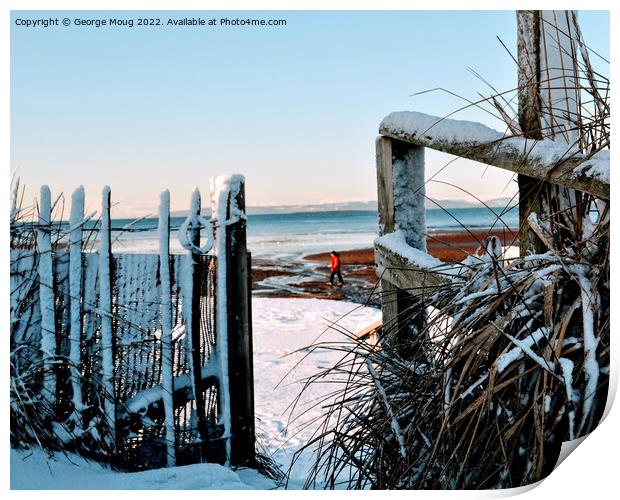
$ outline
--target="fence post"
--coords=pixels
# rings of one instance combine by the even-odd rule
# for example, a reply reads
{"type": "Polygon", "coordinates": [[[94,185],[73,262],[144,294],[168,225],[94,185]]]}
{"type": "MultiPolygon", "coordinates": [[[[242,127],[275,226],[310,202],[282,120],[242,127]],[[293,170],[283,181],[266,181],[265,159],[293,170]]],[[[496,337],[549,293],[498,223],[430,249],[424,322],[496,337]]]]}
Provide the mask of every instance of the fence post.
{"type": "Polygon", "coordinates": [[[251,282],[250,277],[251,257],[247,250],[245,208],[245,181],[240,177],[238,189],[231,190],[231,196],[235,197],[228,202],[227,221],[234,215],[241,215],[234,223],[226,226],[226,246],[228,339],[229,363],[228,367],[231,415],[231,465],[251,465],[255,459],[254,387],[253,372],[253,354],[251,320],[251,282]],[[230,208],[235,207],[238,214],[231,214],[230,208]]]}
{"type": "Polygon", "coordinates": [[[40,190],[39,225],[37,232],[37,244],[39,256],[38,269],[41,322],[41,347],[43,363],[43,399],[49,405],[43,409],[53,413],[56,403],[56,375],[54,362],[57,351],[53,270],[53,259],[51,241],[51,194],[48,185],[43,185],[40,190]]]}
{"type": "Polygon", "coordinates": [[[70,251],[69,274],[70,318],[70,329],[69,333],[70,353],[69,352],[73,410],[78,418],[78,425],[81,426],[82,422],[81,413],[83,409],[81,370],[82,306],[82,243],[84,216],[84,189],[81,185],[72,193],[70,223],[70,251]]]}
{"type": "MultiPolygon", "coordinates": [[[[379,229],[379,235],[389,234],[397,230],[402,231],[408,245],[426,252],[424,161],[424,148],[385,137],[379,137],[376,141],[379,229]],[[397,195],[407,192],[407,196],[397,195]]],[[[382,290],[382,304],[384,340],[406,354],[399,345],[401,340],[406,342],[411,336],[410,328],[421,329],[425,320],[425,311],[423,303],[404,290],[398,288],[384,278],[381,282],[382,290]]]]}
{"type": "Polygon", "coordinates": [[[104,409],[105,419],[108,427],[111,450],[115,451],[116,447],[116,407],[115,402],[114,373],[113,332],[112,321],[111,240],[110,209],[111,194],[109,186],[105,186],[102,193],[102,205],[100,239],[99,256],[99,306],[101,318],[101,346],[102,368],[102,384],[104,391],[104,409]]]}
{"type": "MultiPolygon", "coordinates": [[[[567,154],[573,148],[581,147],[579,108],[580,100],[578,78],[579,69],[573,56],[576,52],[576,42],[572,39],[575,19],[572,11],[534,11],[522,10],[517,12],[519,89],[519,125],[524,136],[535,140],[548,139],[566,146],[567,154]]],[[[575,190],[557,186],[545,181],[539,181],[520,174],[518,178],[519,185],[520,249],[521,257],[531,253],[542,253],[547,250],[542,241],[529,226],[527,221],[530,214],[534,213],[549,225],[554,238],[558,239],[558,245],[562,245],[563,223],[556,225],[556,221],[575,209],[575,190]]],[[[574,235],[564,235],[572,239],[574,235]]]]}
{"type": "Polygon", "coordinates": [[[176,443],[174,417],[173,390],[173,361],[172,338],[172,308],[169,243],[170,235],[170,197],[169,190],[164,190],[160,196],[159,219],[158,227],[159,235],[161,293],[161,324],[162,328],[161,347],[161,371],[165,419],[166,463],[168,467],[173,467],[176,463],[176,443]]]}
{"type": "MultiPolygon", "coordinates": [[[[542,140],[541,106],[541,98],[539,89],[540,69],[540,20],[538,11],[517,11],[518,40],[517,44],[518,56],[518,83],[519,87],[518,100],[518,115],[520,128],[525,137],[542,140]]],[[[543,249],[541,241],[530,228],[527,222],[528,215],[533,212],[538,214],[542,212],[542,197],[545,190],[542,182],[522,174],[518,174],[519,202],[519,233],[520,255],[525,256],[530,253],[540,253],[543,249]]]]}
{"type": "MultiPolygon", "coordinates": [[[[205,453],[204,447],[208,439],[208,424],[206,416],[205,401],[202,388],[201,323],[202,300],[201,302],[202,288],[201,257],[199,253],[191,251],[192,265],[192,300],[191,309],[192,313],[190,326],[191,350],[193,373],[193,380],[195,391],[194,395],[198,422],[198,429],[202,442],[201,448],[203,458],[205,453]]],[[[193,217],[197,221],[201,211],[201,193],[196,188],[192,194],[189,217],[193,217]]],[[[198,222],[191,226],[191,242],[196,248],[200,248],[201,231],[198,222]]]]}

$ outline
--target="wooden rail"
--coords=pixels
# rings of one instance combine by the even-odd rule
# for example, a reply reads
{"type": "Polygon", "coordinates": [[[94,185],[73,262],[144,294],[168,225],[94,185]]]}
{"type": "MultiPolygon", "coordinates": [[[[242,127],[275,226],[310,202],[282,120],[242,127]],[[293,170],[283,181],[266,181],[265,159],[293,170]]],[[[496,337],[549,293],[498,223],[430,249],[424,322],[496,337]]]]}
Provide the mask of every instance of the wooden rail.
{"type": "Polygon", "coordinates": [[[497,131],[476,122],[449,119],[415,112],[402,111],[390,114],[382,122],[379,128],[379,133],[384,136],[411,144],[425,147],[489,165],[544,181],[585,192],[605,200],[610,200],[609,157],[606,153],[590,157],[579,154],[568,156],[550,140],[534,140],[521,137],[508,137],[497,131]]]}
{"type": "Polygon", "coordinates": [[[375,262],[377,266],[377,272],[381,279],[389,281],[393,285],[415,297],[423,297],[443,286],[447,286],[455,282],[450,273],[452,267],[430,256],[419,250],[409,247],[407,253],[400,252],[389,245],[388,238],[394,239],[399,233],[394,233],[375,240],[375,262]],[[419,262],[425,258],[429,263],[425,266],[419,262]],[[407,254],[419,254],[417,259],[414,255],[408,256],[407,254]],[[431,264],[431,260],[438,261],[431,264]]]}

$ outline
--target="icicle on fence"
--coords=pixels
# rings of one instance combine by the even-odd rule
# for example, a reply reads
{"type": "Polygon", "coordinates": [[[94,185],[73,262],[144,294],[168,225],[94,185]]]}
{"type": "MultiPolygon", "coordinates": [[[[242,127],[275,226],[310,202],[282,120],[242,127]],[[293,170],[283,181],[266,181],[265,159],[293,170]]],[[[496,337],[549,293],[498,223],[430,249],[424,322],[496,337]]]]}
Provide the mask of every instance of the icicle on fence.
{"type": "Polygon", "coordinates": [[[161,193],[158,224],[159,254],[112,254],[111,189],[104,187],[97,252],[85,252],[84,188],[80,187],[72,194],[69,227],[51,223],[53,210],[49,188],[42,187],[35,249],[11,249],[11,349],[24,361],[12,363],[12,377],[18,378],[32,366],[41,366],[40,374],[30,385],[48,413],[49,426],[61,445],[110,462],[123,469],[134,470],[204,461],[212,461],[232,465],[254,463],[254,426],[249,264],[245,233],[244,179],[240,176],[226,176],[211,180],[213,219],[202,217],[200,191],[192,193],[189,216],[178,228],[178,237],[185,254],[170,254],[170,192],[161,193]]]}

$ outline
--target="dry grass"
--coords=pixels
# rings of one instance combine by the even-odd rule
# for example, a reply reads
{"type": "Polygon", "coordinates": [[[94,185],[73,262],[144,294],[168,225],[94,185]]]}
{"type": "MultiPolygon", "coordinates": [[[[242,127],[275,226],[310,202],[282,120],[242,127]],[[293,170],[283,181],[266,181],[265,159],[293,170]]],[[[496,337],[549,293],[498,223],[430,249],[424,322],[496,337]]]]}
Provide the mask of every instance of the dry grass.
{"type": "MultiPolygon", "coordinates": [[[[343,352],[341,362],[312,378],[308,383],[337,382],[339,389],[333,401],[320,402],[326,414],[318,432],[301,452],[314,451],[315,463],[306,484],[307,488],[415,488],[426,489],[505,488],[529,484],[545,477],[554,468],[562,442],[586,435],[596,427],[606,406],[609,372],[609,229],[609,204],[588,195],[541,183],[537,187],[542,210],[521,223],[528,224],[538,239],[540,252],[510,262],[503,260],[496,240],[489,238],[484,255],[468,257],[449,283],[425,298],[425,307],[415,302],[398,320],[410,327],[405,337],[391,325],[383,325],[379,347],[352,338],[346,344],[327,347],[343,352]]],[[[609,147],[609,81],[595,70],[578,27],[571,35],[579,104],[569,129],[577,132],[575,142],[567,144],[567,158],[577,153],[593,154],[609,147]]],[[[505,122],[512,135],[522,135],[512,104],[520,89],[500,93],[491,87],[494,94],[468,105],[482,106],[505,122]]],[[[555,131],[543,129],[540,136],[550,138],[555,131]]],[[[383,301],[397,300],[384,294],[383,301]]]]}

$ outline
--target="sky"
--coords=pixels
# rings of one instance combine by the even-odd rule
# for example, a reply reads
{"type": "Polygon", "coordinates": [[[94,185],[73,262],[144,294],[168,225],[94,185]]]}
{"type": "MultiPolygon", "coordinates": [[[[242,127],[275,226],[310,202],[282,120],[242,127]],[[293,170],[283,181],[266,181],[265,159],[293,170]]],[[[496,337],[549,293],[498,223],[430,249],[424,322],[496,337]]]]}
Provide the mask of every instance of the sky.
{"type": "MultiPolygon", "coordinates": [[[[13,11],[11,17],[11,168],[28,188],[26,200],[33,198],[41,184],[49,184],[53,193],[69,193],[80,184],[86,186],[87,204],[96,208],[103,185],[111,185],[116,216],[138,216],[156,212],[159,192],[170,188],[173,211],[187,207],[194,186],[207,193],[210,176],[226,173],[245,174],[247,201],[250,206],[313,203],[377,199],[374,142],[381,119],[392,111],[411,110],[442,116],[461,108],[465,102],[442,91],[412,94],[440,87],[472,100],[480,93],[493,93],[468,68],[474,69],[497,89],[506,90],[516,87],[516,65],[496,37],[514,52],[516,40],[515,11],[299,12],[155,12],[109,11],[69,12],[13,11]],[[146,17],[162,19],[202,18],[285,19],[286,26],[253,27],[231,26],[75,26],[75,19],[134,19],[146,17]],[[48,18],[69,19],[72,25],[45,28],[16,25],[17,20],[48,18]]],[[[448,156],[427,150],[426,161],[427,176],[453,185],[429,182],[426,193],[439,199],[469,199],[468,191],[485,200],[512,195],[517,189],[509,174],[461,160],[448,164],[448,156]]],[[[609,58],[609,13],[580,11],[579,16],[585,41],[605,58],[609,58]]],[[[469,107],[454,117],[475,120],[500,129],[502,124],[488,114],[469,107]]],[[[608,65],[596,57],[593,62],[606,74],[608,65]]]]}

